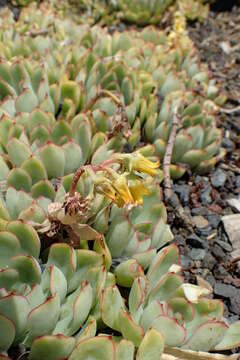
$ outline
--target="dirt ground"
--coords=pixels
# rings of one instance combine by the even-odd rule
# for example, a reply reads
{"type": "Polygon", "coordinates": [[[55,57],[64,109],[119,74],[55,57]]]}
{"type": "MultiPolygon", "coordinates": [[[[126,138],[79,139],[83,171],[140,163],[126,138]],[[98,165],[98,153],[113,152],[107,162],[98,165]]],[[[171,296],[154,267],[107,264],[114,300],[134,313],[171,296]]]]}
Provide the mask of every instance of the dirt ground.
{"type": "MultiPolygon", "coordinates": [[[[212,77],[216,79],[227,97],[227,101],[220,112],[218,118],[218,125],[223,131],[222,147],[226,149],[227,155],[217,166],[213,172],[207,176],[187,176],[174,185],[175,193],[180,201],[185,211],[194,220],[195,228],[195,235],[191,234],[172,217],[171,221],[176,242],[180,247],[181,251],[182,263],[185,268],[185,276],[191,282],[195,283],[197,275],[206,280],[212,286],[215,298],[219,298],[224,301],[226,317],[233,321],[238,320],[240,316],[240,264],[232,256],[232,244],[228,234],[223,231],[221,220],[224,215],[238,213],[234,206],[229,206],[228,200],[232,198],[239,199],[240,195],[240,7],[236,6],[227,11],[220,12],[212,11],[208,20],[202,24],[196,23],[188,25],[189,34],[200,54],[201,61],[208,64],[212,77]]],[[[220,11],[220,6],[213,8],[220,11]]],[[[222,5],[227,5],[223,0],[222,5]]],[[[230,0],[227,4],[231,5],[230,0]]]]}

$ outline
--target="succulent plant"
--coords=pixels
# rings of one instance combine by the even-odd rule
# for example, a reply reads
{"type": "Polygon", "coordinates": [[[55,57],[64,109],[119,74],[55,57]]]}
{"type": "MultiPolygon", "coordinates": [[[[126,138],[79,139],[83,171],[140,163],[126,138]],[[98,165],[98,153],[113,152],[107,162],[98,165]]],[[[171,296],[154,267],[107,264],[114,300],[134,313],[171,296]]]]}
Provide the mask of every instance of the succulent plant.
{"type": "MultiPolygon", "coordinates": [[[[13,342],[15,344],[22,343],[29,347],[34,339],[46,335],[55,335],[60,334],[66,336],[70,336],[76,333],[81,327],[87,318],[91,309],[95,304],[102,288],[107,277],[107,272],[103,265],[103,256],[89,250],[75,250],[66,244],[55,244],[50,249],[47,263],[44,265],[42,273],[39,265],[29,256],[20,255],[15,256],[11,259],[12,269],[2,269],[0,275],[5,288],[1,295],[0,301],[1,329],[9,329],[9,338],[5,345],[1,344],[0,349],[7,351],[13,342]]],[[[67,341],[71,343],[71,338],[67,341]]]]}
{"type": "MultiPolygon", "coordinates": [[[[189,20],[204,20],[208,15],[208,5],[204,4],[208,1],[200,0],[148,0],[136,0],[129,2],[125,0],[73,0],[66,2],[68,1],[54,1],[53,3],[56,10],[65,17],[67,16],[72,17],[78,22],[86,22],[90,24],[98,22],[102,24],[108,24],[117,23],[120,21],[136,24],[141,26],[160,23],[167,11],[173,12],[178,10],[189,20]],[[78,17],[81,13],[81,18],[78,17]]],[[[18,5],[22,5],[24,6],[32,1],[27,0],[18,1],[18,5]]]]}
{"type": "Polygon", "coordinates": [[[157,0],[153,1],[137,0],[132,1],[131,3],[126,0],[120,0],[116,1],[112,0],[113,7],[119,11],[118,17],[122,20],[131,23],[135,23],[139,25],[156,24],[160,23],[167,10],[173,5],[173,11],[180,11],[183,16],[190,20],[201,20],[207,18],[208,14],[208,6],[203,4],[203,0],[175,0],[157,0]]]}
{"type": "MultiPolygon", "coordinates": [[[[0,270],[1,287],[0,306],[0,327],[5,336],[0,338],[0,350],[5,353],[12,344],[22,344],[26,350],[30,348],[29,359],[36,360],[43,358],[47,353],[49,359],[57,360],[67,356],[71,359],[86,359],[91,353],[92,359],[112,360],[116,350],[118,360],[134,359],[134,348],[137,347],[136,359],[151,360],[153,355],[160,357],[166,344],[170,348],[175,346],[181,347],[184,354],[185,349],[198,350],[219,350],[228,349],[239,344],[239,322],[229,326],[223,316],[223,306],[221,302],[204,297],[209,294],[209,290],[190,284],[184,284],[183,279],[178,273],[180,269],[178,248],[174,245],[170,245],[159,252],[154,258],[146,274],[135,277],[128,298],[128,309],[115,283],[115,277],[104,267],[104,256],[93,251],[84,249],[75,250],[67,244],[54,244],[50,248],[46,264],[39,266],[31,256],[18,255],[12,258],[12,268],[0,270]],[[114,331],[120,332],[122,336],[113,337],[100,332],[107,326],[114,331]]],[[[125,278],[122,272],[121,279],[125,278]]]]}
{"type": "Polygon", "coordinates": [[[9,42],[9,50],[6,55],[10,60],[19,50],[19,44],[24,42],[25,50],[24,56],[29,57],[33,50],[36,58],[40,58],[45,55],[48,66],[48,77],[52,94],[56,97],[58,86],[65,72],[66,82],[72,82],[70,86],[75,86],[76,96],[80,86],[81,98],[77,110],[69,99],[64,100],[63,115],[72,118],[76,112],[88,117],[94,132],[104,132],[115,136],[119,125],[119,106],[115,102],[116,96],[125,108],[126,114],[132,133],[118,140],[118,150],[127,146],[133,149],[150,142],[154,145],[148,155],[163,158],[171,129],[174,109],[177,105],[180,120],[172,161],[171,172],[173,177],[181,177],[187,166],[198,172],[206,172],[214,166],[216,158],[220,151],[221,131],[216,128],[216,122],[217,104],[221,104],[223,100],[214,81],[210,79],[207,68],[201,65],[190,41],[185,34],[185,25],[181,21],[182,17],[176,19],[174,31],[168,36],[151,28],[146,28],[140,33],[133,31],[121,34],[116,33],[111,36],[98,28],[89,29],[66,22],[55,22],[58,30],[57,36],[52,27],[53,15],[44,8],[38,9],[38,16],[43,12],[45,21],[35,22],[36,32],[40,36],[30,36],[28,28],[25,23],[32,24],[27,11],[23,12],[19,26],[19,34],[15,36],[16,40],[9,42]],[[46,35],[41,36],[41,31],[51,34],[52,42],[45,41],[46,35]],[[103,91],[107,91],[113,96],[103,96],[96,98],[103,91]],[[74,48],[72,44],[73,40],[79,47],[74,48]],[[62,47],[63,36],[66,46],[62,47]]]}
{"type": "Polygon", "coordinates": [[[6,220],[13,219],[31,219],[40,224],[45,219],[47,207],[56,197],[67,192],[71,184],[71,180],[74,172],[88,161],[96,164],[109,157],[113,154],[115,148],[119,147],[116,138],[108,140],[107,135],[99,132],[94,134],[91,124],[87,117],[81,114],[76,115],[77,109],[81,104],[81,94],[80,89],[74,81],[64,81],[58,87],[54,85],[49,87],[47,75],[44,64],[34,67],[20,61],[16,61],[10,65],[3,60],[0,65],[2,93],[1,91],[2,100],[0,108],[1,117],[0,122],[0,144],[1,148],[0,159],[1,174],[0,179],[5,188],[6,195],[0,199],[1,217],[6,220]],[[54,186],[58,187],[59,181],[61,185],[58,192],[54,186]]]}
{"type": "MultiPolygon", "coordinates": [[[[229,326],[227,322],[223,317],[223,304],[218,300],[210,299],[206,297],[210,292],[208,289],[198,286],[190,284],[185,284],[182,277],[178,274],[180,269],[178,248],[173,244],[161,250],[154,258],[146,274],[135,277],[128,298],[128,310],[119,291],[116,286],[108,286],[103,289],[100,306],[103,321],[106,325],[122,334],[123,338],[130,340],[138,347],[144,337],[151,328],[155,329],[163,335],[166,347],[179,347],[184,350],[205,351],[229,349],[239,343],[240,334],[239,329],[239,322],[229,326]]],[[[124,279],[124,273],[122,273],[120,278],[124,279]]],[[[129,285],[122,282],[123,287],[129,285]]]]}
{"type": "Polygon", "coordinates": [[[15,6],[26,6],[30,4],[30,3],[34,1],[35,0],[11,0],[12,4],[15,6]]]}
{"type": "Polygon", "coordinates": [[[114,8],[121,12],[119,15],[121,19],[130,23],[135,23],[139,25],[156,24],[161,21],[164,14],[168,7],[174,3],[174,0],[163,0],[165,1],[159,0],[154,1],[140,0],[136,0],[129,2],[125,0],[113,1],[112,2],[114,8]]]}
{"type": "Polygon", "coordinates": [[[160,199],[159,188],[153,187],[150,195],[144,197],[143,205],[139,206],[127,211],[123,208],[112,207],[109,218],[111,222],[106,232],[106,243],[113,259],[113,265],[117,283],[124,286],[131,286],[135,277],[143,274],[143,270],[147,269],[151,263],[157,251],[171,241],[173,237],[169,227],[166,223],[166,210],[160,199]],[[125,272],[125,277],[121,277],[125,272]]]}

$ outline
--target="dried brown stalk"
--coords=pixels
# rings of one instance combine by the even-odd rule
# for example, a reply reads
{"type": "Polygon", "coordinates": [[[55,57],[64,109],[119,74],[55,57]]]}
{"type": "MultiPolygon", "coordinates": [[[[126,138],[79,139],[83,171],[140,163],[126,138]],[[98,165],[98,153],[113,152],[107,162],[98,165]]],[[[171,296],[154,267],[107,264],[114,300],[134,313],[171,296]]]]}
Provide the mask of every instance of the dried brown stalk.
{"type": "Polygon", "coordinates": [[[117,134],[119,134],[122,130],[126,129],[127,130],[123,131],[123,135],[125,138],[129,138],[131,134],[131,131],[128,120],[125,107],[118,97],[109,91],[107,90],[102,89],[97,92],[97,94],[90,100],[89,104],[85,107],[84,112],[88,112],[100,98],[105,97],[111,98],[118,108],[118,112],[121,116],[121,120],[116,122],[112,130],[107,133],[109,139],[117,134]]]}
{"type": "Polygon", "coordinates": [[[168,201],[171,196],[172,192],[171,186],[170,169],[172,154],[175,141],[179,122],[179,118],[177,113],[178,109],[177,106],[174,110],[173,116],[173,120],[171,132],[169,137],[163,162],[164,180],[164,196],[166,201],[168,201]]]}

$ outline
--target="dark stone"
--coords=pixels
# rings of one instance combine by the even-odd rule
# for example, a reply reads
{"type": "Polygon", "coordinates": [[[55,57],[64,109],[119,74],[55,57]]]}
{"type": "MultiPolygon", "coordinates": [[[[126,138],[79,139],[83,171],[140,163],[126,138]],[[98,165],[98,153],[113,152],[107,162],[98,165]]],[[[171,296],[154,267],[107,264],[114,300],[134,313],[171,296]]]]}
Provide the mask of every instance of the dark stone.
{"type": "Polygon", "coordinates": [[[204,216],[208,215],[209,212],[207,208],[205,207],[200,207],[202,206],[195,208],[194,207],[191,211],[191,214],[194,216],[200,215],[204,216]]]}
{"type": "Polygon", "coordinates": [[[211,179],[212,185],[216,188],[223,187],[227,179],[227,176],[225,172],[219,168],[212,174],[211,179]]]}
{"type": "Polygon", "coordinates": [[[174,188],[176,192],[179,196],[181,203],[184,205],[188,204],[189,200],[190,192],[190,186],[185,184],[181,185],[176,184],[174,188]]]}
{"type": "Polygon", "coordinates": [[[223,138],[222,142],[222,146],[228,150],[231,151],[235,149],[235,145],[234,142],[227,138],[223,138]]]}
{"type": "Polygon", "coordinates": [[[206,276],[205,280],[208,282],[209,282],[210,285],[214,288],[214,287],[216,283],[215,278],[210,274],[206,276]]]}
{"type": "Polygon", "coordinates": [[[216,278],[223,278],[229,275],[229,274],[225,268],[221,265],[217,266],[214,270],[214,274],[216,278]]]}
{"type": "Polygon", "coordinates": [[[198,228],[196,229],[196,233],[201,236],[202,234],[202,236],[206,236],[206,237],[210,234],[212,227],[209,225],[203,228],[198,228]]]}
{"type": "Polygon", "coordinates": [[[186,242],[184,237],[181,235],[179,234],[175,236],[174,239],[178,246],[185,246],[186,242]]]}
{"type": "Polygon", "coordinates": [[[236,296],[237,294],[238,296],[238,290],[234,287],[231,285],[224,284],[219,282],[217,282],[214,287],[214,293],[219,296],[226,298],[231,298],[236,296]]]}
{"type": "Polygon", "coordinates": [[[195,248],[200,248],[204,249],[208,247],[208,242],[206,240],[202,240],[200,237],[195,234],[193,234],[189,236],[186,241],[187,243],[188,244],[195,248]]]}
{"type": "Polygon", "coordinates": [[[212,191],[211,187],[210,186],[206,186],[208,187],[202,192],[201,191],[200,198],[201,200],[203,205],[206,205],[212,203],[211,191],[212,191]]]}
{"type": "Polygon", "coordinates": [[[174,193],[172,193],[170,198],[169,200],[171,205],[175,208],[176,208],[178,207],[180,202],[178,196],[174,193]]]}
{"type": "Polygon", "coordinates": [[[214,258],[221,259],[222,259],[226,257],[226,254],[225,253],[219,245],[215,243],[213,247],[212,248],[212,254],[216,257],[214,258]]]}
{"type": "Polygon", "coordinates": [[[238,290],[239,295],[230,298],[230,311],[239,316],[240,314],[240,291],[238,290]]]}
{"type": "Polygon", "coordinates": [[[206,250],[205,249],[193,248],[190,253],[190,257],[194,260],[196,261],[199,260],[203,260],[206,254],[206,250]]]}
{"type": "Polygon", "coordinates": [[[227,242],[225,241],[220,240],[216,240],[215,243],[217,243],[221,248],[227,252],[232,252],[233,250],[232,246],[227,242]]]}
{"type": "Polygon", "coordinates": [[[202,264],[202,265],[204,268],[208,268],[209,270],[213,270],[213,269],[217,262],[215,258],[211,255],[212,254],[208,252],[204,258],[202,264]]]}
{"type": "Polygon", "coordinates": [[[184,268],[192,268],[194,264],[193,263],[193,262],[189,257],[184,255],[180,255],[180,263],[184,270],[184,268]]]}
{"type": "Polygon", "coordinates": [[[217,228],[220,221],[220,216],[217,214],[208,214],[208,216],[207,217],[209,222],[213,229],[216,229],[217,228]]]}
{"type": "Polygon", "coordinates": [[[202,176],[198,175],[194,177],[194,182],[196,185],[202,182],[203,180],[202,176]]]}
{"type": "Polygon", "coordinates": [[[0,0],[0,8],[7,5],[8,1],[6,0],[0,0]]]}

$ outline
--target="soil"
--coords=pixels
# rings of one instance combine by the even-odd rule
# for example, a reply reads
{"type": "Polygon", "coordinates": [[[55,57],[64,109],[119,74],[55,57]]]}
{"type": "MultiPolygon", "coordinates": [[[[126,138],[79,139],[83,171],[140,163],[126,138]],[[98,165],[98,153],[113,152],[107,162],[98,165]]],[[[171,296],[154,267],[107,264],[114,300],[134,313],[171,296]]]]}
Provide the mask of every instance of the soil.
{"type": "Polygon", "coordinates": [[[201,61],[208,64],[212,77],[216,79],[227,97],[227,101],[220,112],[218,119],[218,125],[223,131],[222,147],[226,149],[227,155],[208,176],[196,176],[188,175],[173,186],[174,192],[174,201],[178,207],[178,200],[193,222],[195,235],[179,223],[173,212],[169,208],[169,221],[175,236],[175,241],[180,246],[182,264],[185,269],[185,278],[192,283],[197,283],[198,276],[207,281],[213,289],[214,297],[224,300],[225,316],[231,321],[239,320],[240,316],[240,262],[234,262],[231,255],[232,247],[227,234],[222,230],[221,219],[224,215],[233,214],[236,210],[228,205],[227,199],[238,198],[240,194],[240,8],[235,6],[230,11],[218,12],[211,12],[208,20],[202,24],[196,23],[188,25],[189,34],[199,52],[201,61]]]}

